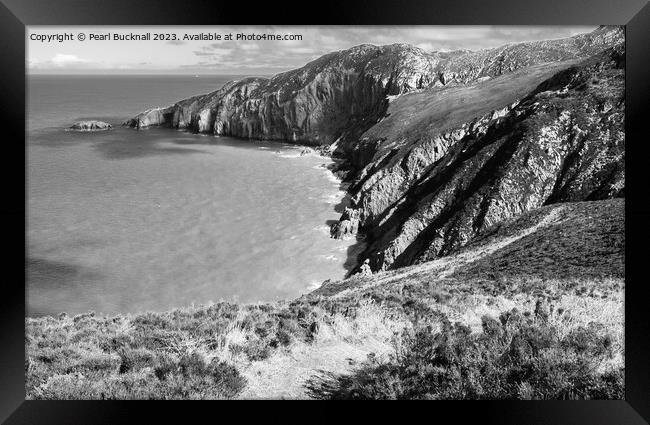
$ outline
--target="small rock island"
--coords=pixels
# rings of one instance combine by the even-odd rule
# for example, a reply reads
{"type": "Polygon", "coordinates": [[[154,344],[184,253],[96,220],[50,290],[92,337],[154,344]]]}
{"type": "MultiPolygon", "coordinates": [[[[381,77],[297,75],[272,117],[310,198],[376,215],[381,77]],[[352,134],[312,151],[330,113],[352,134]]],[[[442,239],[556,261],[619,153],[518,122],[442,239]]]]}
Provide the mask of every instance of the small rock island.
{"type": "Polygon", "coordinates": [[[86,121],[79,121],[75,122],[69,127],[71,130],[82,131],[99,131],[108,130],[112,128],[111,124],[102,121],[94,120],[90,120],[86,121]]]}

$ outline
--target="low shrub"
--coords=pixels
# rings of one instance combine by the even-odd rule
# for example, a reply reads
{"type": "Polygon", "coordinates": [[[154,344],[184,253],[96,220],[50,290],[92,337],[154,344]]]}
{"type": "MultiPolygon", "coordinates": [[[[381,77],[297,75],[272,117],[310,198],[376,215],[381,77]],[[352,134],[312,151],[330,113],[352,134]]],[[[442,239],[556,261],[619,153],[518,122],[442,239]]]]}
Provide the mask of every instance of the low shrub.
{"type": "Polygon", "coordinates": [[[139,370],[146,367],[150,367],[154,366],[156,357],[154,353],[146,349],[138,348],[140,349],[135,349],[125,348],[120,351],[119,354],[121,362],[119,369],[119,373],[126,373],[126,372],[139,370]]]}
{"type": "Polygon", "coordinates": [[[250,361],[258,361],[266,359],[271,355],[271,348],[268,341],[263,339],[254,339],[241,346],[242,350],[250,361]]]}
{"type": "Polygon", "coordinates": [[[472,333],[468,327],[459,323],[453,324],[445,319],[439,332],[434,332],[431,326],[418,327],[413,330],[405,329],[396,347],[396,352],[385,362],[372,356],[350,375],[322,373],[310,378],[306,385],[308,393],[317,399],[621,399],[624,394],[623,368],[607,368],[606,361],[612,356],[611,337],[605,330],[597,326],[577,327],[564,336],[557,327],[549,322],[538,306],[537,311],[521,313],[515,309],[505,312],[497,319],[484,315],[482,322],[483,332],[472,333]]]}
{"type": "Polygon", "coordinates": [[[178,361],[173,357],[167,353],[161,352],[162,353],[157,353],[156,364],[154,368],[154,374],[158,379],[162,381],[166,380],[169,375],[175,373],[178,369],[178,361]]]}
{"type": "Polygon", "coordinates": [[[275,335],[275,339],[271,342],[271,346],[277,347],[279,346],[283,346],[285,347],[290,345],[293,339],[290,333],[287,331],[283,329],[279,329],[275,335]]]}
{"type": "Polygon", "coordinates": [[[103,353],[90,353],[85,355],[66,370],[67,373],[78,372],[86,374],[93,374],[100,373],[98,374],[110,373],[116,370],[120,364],[120,358],[116,355],[103,353]]]}

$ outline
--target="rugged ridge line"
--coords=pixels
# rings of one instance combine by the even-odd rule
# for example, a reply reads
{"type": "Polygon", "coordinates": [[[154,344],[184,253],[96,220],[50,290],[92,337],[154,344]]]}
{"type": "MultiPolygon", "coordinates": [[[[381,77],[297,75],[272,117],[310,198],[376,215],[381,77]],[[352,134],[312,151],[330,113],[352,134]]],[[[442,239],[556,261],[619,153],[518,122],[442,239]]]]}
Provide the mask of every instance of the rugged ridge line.
{"type": "Polygon", "coordinates": [[[435,59],[420,49],[411,46],[394,44],[389,46],[362,45],[344,51],[328,54],[298,69],[277,75],[272,78],[249,78],[228,83],[213,93],[184,100],[166,108],[157,108],[144,112],[124,123],[129,127],[142,128],[155,125],[183,128],[202,133],[248,138],[285,140],[305,144],[327,145],[333,143],[347,127],[364,127],[372,123],[371,117],[381,113],[387,95],[393,95],[430,86],[435,80],[435,59]]]}
{"type": "Polygon", "coordinates": [[[137,128],[164,126],[233,137],[291,141],[304,144],[330,145],[342,138],[341,148],[345,151],[356,143],[356,137],[381,118],[387,106],[386,97],[428,88],[460,83],[464,84],[478,79],[492,77],[539,63],[554,62],[589,56],[623,39],[622,27],[603,27],[591,33],[565,39],[513,44],[501,48],[475,52],[428,53],[421,49],[405,44],[396,44],[385,46],[363,45],[325,55],[298,69],[279,74],[271,78],[249,78],[228,83],[218,90],[209,94],[186,99],[167,107],[150,109],[124,122],[126,126],[137,128]]]}

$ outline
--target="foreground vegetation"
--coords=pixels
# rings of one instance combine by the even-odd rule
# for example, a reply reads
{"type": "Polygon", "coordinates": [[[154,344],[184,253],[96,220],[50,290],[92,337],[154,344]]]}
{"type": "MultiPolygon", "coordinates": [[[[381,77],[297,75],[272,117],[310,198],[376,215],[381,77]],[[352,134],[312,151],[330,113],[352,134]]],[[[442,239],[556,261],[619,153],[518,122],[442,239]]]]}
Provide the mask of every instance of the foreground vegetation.
{"type": "Polygon", "coordinates": [[[501,314],[498,320],[486,315],[482,317],[483,333],[474,333],[465,325],[444,320],[441,331],[433,332],[430,325],[413,331],[405,331],[389,361],[379,361],[373,356],[351,375],[325,374],[311,378],[306,385],[314,398],[329,399],[621,399],[624,394],[624,372],[621,366],[612,361],[616,354],[613,336],[605,331],[602,325],[594,322],[568,330],[564,327],[562,314],[549,317],[548,312],[538,307],[533,314],[515,309],[501,314]]]}
{"type": "Polygon", "coordinates": [[[615,200],[548,207],[501,227],[454,255],[407,268],[369,276],[356,276],[341,282],[326,282],[321,288],[292,302],[252,305],[222,303],[184,308],[167,312],[99,317],[91,313],[73,316],[30,318],[26,319],[26,385],[28,399],[160,399],[297,398],[428,398],[610,399],[623,397],[623,315],[624,271],[622,235],[623,201],[615,200]],[[535,269],[536,276],[520,273],[535,269]]]}

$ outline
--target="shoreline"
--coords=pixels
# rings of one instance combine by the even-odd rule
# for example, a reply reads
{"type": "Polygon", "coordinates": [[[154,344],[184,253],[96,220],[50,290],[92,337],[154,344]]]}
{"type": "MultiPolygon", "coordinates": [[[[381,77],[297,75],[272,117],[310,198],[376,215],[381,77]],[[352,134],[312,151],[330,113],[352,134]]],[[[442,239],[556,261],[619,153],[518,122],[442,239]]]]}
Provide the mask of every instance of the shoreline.
{"type": "MultiPolygon", "coordinates": [[[[624,322],[625,270],[620,243],[600,243],[609,250],[609,255],[587,249],[580,235],[596,232],[593,238],[612,237],[624,222],[624,204],[620,201],[596,201],[559,206],[549,206],[449,257],[372,275],[325,283],[318,289],[292,300],[244,304],[225,302],[185,306],[161,312],[104,316],[88,314],[26,318],[26,391],[28,399],[74,398],[96,399],[174,398],[192,398],[185,393],[173,392],[189,381],[198,398],[241,398],[309,398],[324,371],[332,377],[358,377],[364,371],[374,374],[375,359],[393,367],[401,365],[392,355],[401,347],[418,354],[413,338],[439,335],[459,338],[467,348],[478,342],[481,352],[492,353],[495,345],[483,343],[505,335],[505,348],[518,354],[522,343],[553,350],[554,356],[491,357],[484,363],[491,372],[501,370],[488,365],[503,364],[506,369],[541,364],[547,365],[539,371],[539,379],[559,373],[566,378],[568,390],[584,382],[599,385],[584,398],[621,398],[624,384],[624,322]],[[553,259],[564,263],[549,265],[544,247],[534,244],[534,256],[513,255],[512,245],[541,237],[556,241],[564,250],[553,259]],[[520,274],[492,276],[494,253],[500,253],[511,269],[520,274]],[[209,374],[208,364],[237,378],[226,385],[209,374]],[[591,373],[587,376],[567,366],[565,358],[577,358],[591,373]],[[556,268],[573,269],[575,261],[581,261],[590,268],[572,276],[556,268]],[[538,265],[536,276],[521,274],[532,269],[519,265],[524,257],[538,265]],[[567,214],[569,222],[559,230],[553,214],[567,214]],[[615,260],[610,266],[594,263],[593,256],[615,260]],[[601,229],[602,222],[610,222],[611,228],[601,229]]],[[[565,385],[539,387],[550,396],[561,399],[565,385]]],[[[512,387],[504,385],[485,395],[491,397],[512,387]]],[[[450,367],[466,364],[454,357],[450,367]]],[[[435,342],[426,338],[424,348],[435,342]]]]}
{"type": "MultiPolygon", "coordinates": [[[[326,190],[327,199],[323,196],[323,200],[332,210],[332,220],[337,219],[339,214],[336,210],[341,205],[346,205],[349,194],[347,190],[348,184],[336,172],[338,165],[346,161],[332,155],[324,149],[315,149],[311,146],[289,141],[248,139],[228,136],[211,136],[217,139],[223,137],[243,142],[251,147],[262,143],[270,146],[263,149],[284,159],[300,159],[304,156],[313,159],[322,159],[323,161],[313,167],[323,171],[325,176],[335,187],[326,190]],[[287,153],[282,155],[281,151],[287,153]]],[[[349,259],[346,255],[340,264],[343,269],[341,276],[331,277],[306,285],[296,296],[278,299],[240,302],[233,298],[227,299],[222,298],[205,302],[185,304],[176,304],[169,308],[153,309],[146,309],[128,312],[124,311],[100,312],[91,308],[70,315],[67,311],[57,311],[49,313],[39,313],[31,314],[26,311],[25,319],[37,319],[49,317],[56,318],[63,315],[69,317],[89,315],[96,315],[100,317],[133,317],[145,314],[161,314],[168,311],[211,305],[225,302],[243,306],[256,305],[279,305],[304,296],[321,287],[326,282],[345,280],[349,271],[349,259]]],[[[324,228],[321,237],[330,239],[330,224],[322,224],[324,228]]],[[[185,129],[178,130],[189,136],[198,136],[209,137],[209,135],[191,132],[185,129]]],[[[336,251],[343,251],[350,248],[347,244],[336,251]]],[[[44,130],[52,130],[59,129],[58,125],[44,130]]],[[[150,129],[158,129],[157,126],[150,129]]]]}

